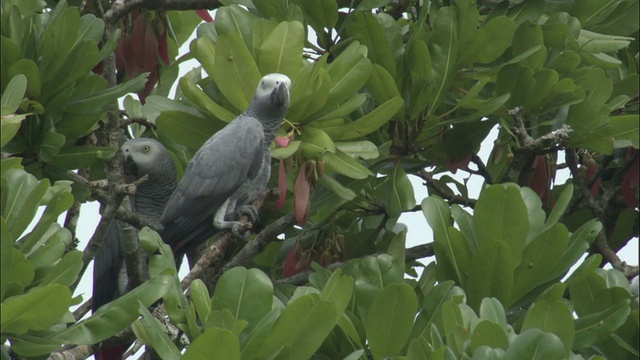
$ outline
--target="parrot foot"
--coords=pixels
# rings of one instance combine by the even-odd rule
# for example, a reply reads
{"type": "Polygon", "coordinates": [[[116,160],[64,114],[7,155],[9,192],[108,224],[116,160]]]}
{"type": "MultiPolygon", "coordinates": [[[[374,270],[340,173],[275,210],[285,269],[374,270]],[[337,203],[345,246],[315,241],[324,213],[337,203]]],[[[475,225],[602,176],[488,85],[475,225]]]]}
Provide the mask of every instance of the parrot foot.
{"type": "Polygon", "coordinates": [[[230,217],[234,220],[239,220],[243,215],[247,216],[252,223],[254,223],[259,220],[259,212],[257,208],[255,206],[251,205],[243,205],[233,212],[230,217]]]}

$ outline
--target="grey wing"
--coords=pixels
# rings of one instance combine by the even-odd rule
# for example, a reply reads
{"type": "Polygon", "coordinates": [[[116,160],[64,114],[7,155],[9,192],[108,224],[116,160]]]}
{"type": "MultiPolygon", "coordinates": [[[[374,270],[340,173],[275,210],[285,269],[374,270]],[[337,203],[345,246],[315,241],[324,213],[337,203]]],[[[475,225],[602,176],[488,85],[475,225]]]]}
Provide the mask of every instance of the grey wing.
{"type": "Polygon", "coordinates": [[[251,205],[265,188],[267,187],[270,178],[271,172],[271,156],[269,151],[265,151],[263,156],[263,160],[261,165],[260,170],[255,179],[247,188],[247,191],[239,194],[236,200],[236,209],[241,206],[246,205],[251,205]]]}
{"type": "Polygon", "coordinates": [[[95,312],[98,308],[120,296],[120,286],[119,276],[121,268],[123,265],[124,253],[120,243],[120,235],[116,220],[114,220],[109,227],[103,242],[95,255],[94,261],[93,278],[93,291],[92,310],[95,312]]]}
{"type": "Polygon", "coordinates": [[[162,239],[170,245],[176,254],[184,253],[196,246],[214,233],[213,222],[213,215],[221,206],[244,182],[256,177],[259,172],[264,150],[264,134],[261,126],[257,120],[250,118],[243,121],[230,124],[207,141],[194,157],[187,169],[181,182],[167,204],[161,220],[163,226],[162,239]]]}

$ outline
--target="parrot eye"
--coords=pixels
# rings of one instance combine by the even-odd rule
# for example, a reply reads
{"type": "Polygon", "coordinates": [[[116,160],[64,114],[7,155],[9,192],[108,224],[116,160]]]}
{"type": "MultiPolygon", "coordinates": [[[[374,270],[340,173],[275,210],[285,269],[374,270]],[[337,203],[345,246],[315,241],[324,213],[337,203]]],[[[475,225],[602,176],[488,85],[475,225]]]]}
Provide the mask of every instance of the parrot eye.
{"type": "Polygon", "coordinates": [[[143,152],[145,152],[145,153],[150,151],[150,146],[147,145],[143,147],[143,152]]]}

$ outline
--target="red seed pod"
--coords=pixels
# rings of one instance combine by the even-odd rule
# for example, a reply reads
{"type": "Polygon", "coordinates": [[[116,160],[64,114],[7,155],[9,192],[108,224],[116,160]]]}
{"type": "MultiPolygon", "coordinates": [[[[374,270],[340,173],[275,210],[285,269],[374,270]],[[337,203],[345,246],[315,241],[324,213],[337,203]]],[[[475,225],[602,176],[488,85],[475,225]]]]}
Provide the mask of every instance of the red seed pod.
{"type": "Polygon", "coordinates": [[[278,183],[279,198],[275,201],[275,210],[279,210],[283,207],[286,200],[287,188],[286,170],[286,166],[284,160],[280,160],[279,170],[278,183]]]}
{"type": "Polygon", "coordinates": [[[307,177],[307,167],[305,163],[301,168],[295,183],[294,194],[294,212],[296,220],[300,225],[305,225],[307,220],[309,206],[310,196],[310,183],[307,177]]]}

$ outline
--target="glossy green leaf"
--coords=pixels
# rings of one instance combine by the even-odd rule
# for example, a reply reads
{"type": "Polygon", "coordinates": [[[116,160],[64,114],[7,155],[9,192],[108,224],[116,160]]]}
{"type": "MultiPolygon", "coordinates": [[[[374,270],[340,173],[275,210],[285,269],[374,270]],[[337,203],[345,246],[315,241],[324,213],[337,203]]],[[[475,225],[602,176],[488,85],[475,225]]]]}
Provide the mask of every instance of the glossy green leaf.
{"type": "Polygon", "coordinates": [[[349,140],[362,137],[371,133],[377,130],[390,120],[403,106],[403,99],[396,97],[380,105],[372,111],[354,121],[341,126],[326,128],[323,130],[334,140],[349,140]]]}
{"type": "Polygon", "coordinates": [[[304,36],[305,32],[301,23],[296,21],[289,22],[281,22],[263,41],[259,48],[257,58],[258,66],[263,74],[272,73],[279,73],[287,75],[294,83],[302,66],[302,51],[304,43],[304,36]]]}
{"type": "Polygon", "coordinates": [[[573,349],[578,349],[595,345],[606,338],[617,329],[624,324],[630,312],[630,300],[624,300],[613,306],[602,311],[585,316],[581,316],[575,320],[575,339],[573,345],[573,349]]]}
{"type": "Polygon", "coordinates": [[[357,196],[354,191],[346,187],[339,182],[331,176],[324,176],[320,181],[323,186],[330,190],[334,193],[341,199],[348,201],[353,200],[357,196]]]}
{"type": "Polygon", "coordinates": [[[373,64],[370,75],[367,81],[366,85],[373,98],[379,105],[395,97],[400,97],[400,93],[394,79],[391,75],[385,68],[378,64],[373,64]]]}
{"type": "Polygon", "coordinates": [[[545,8],[545,0],[530,0],[525,2],[520,3],[510,8],[507,15],[515,21],[516,25],[520,25],[528,21],[530,22],[534,22],[538,21],[540,17],[543,13],[545,8]]]}
{"type": "Polygon", "coordinates": [[[250,50],[254,49],[252,44],[254,25],[257,20],[257,17],[237,4],[230,4],[232,5],[220,7],[216,12],[214,25],[218,35],[222,35],[226,33],[233,32],[241,36],[243,41],[247,44],[247,46],[250,50]]]}
{"type": "Polygon", "coordinates": [[[272,306],[273,291],[273,287],[268,277],[262,272],[256,269],[247,269],[243,267],[236,267],[226,272],[220,279],[217,285],[212,300],[212,310],[221,310],[228,309],[238,319],[248,320],[251,325],[255,323],[269,312],[272,306]]]}
{"type": "Polygon", "coordinates": [[[375,358],[391,357],[397,355],[407,342],[411,331],[417,305],[417,301],[413,289],[409,286],[405,284],[391,284],[383,289],[381,293],[377,295],[373,302],[369,311],[369,315],[364,323],[370,348],[372,353],[375,358]]]}
{"type": "MultiPolygon", "coordinates": [[[[360,93],[355,95],[341,105],[327,113],[321,110],[322,115],[316,119],[314,125],[319,127],[317,124],[318,120],[336,119],[344,118],[346,116],[357,110],[367,99],[367,94],[360,93]]],[[[328,109],[332,109],[329,106],[328,109]]]]}
{"type": "Polygon", "coordinates": [[[516,25],[514,21],[506,16],[498,16],[485,23],[475,34],[473,34],[462,48],[463,50],[460,61],[465,64],[482,63],[489,63],[493,61],[503,54],[506,49],[510,46],[513,35],[516,29],[516,25]]]}
{"type": "Polygon", "coordinates": [[[70,170],[89,167],[98,161],[108,159],[112,157],[116,153],[116,149],[108,146],[97,146],[81,145],[61,149],[59,153],[54,156],[51,160],[51,164],[55,165],[63,169],[70,170]]]}
{"type": "Polygon", "coordinates": [[[181,359],[181,353],[165,332],[162,324],[149,311],[144,304],[140,303],[138,310],[142,316],[141,319],[133,324],[132,328],[137,337],[143,339],[145,343],[153,348],[156,353],[161,354],[161,359],[166,360],[181,359]]]}
{"type": "Polygon", "coordinates": [[[444,281],[432,288],[430,292],[426,294],[424,302],[421,310],[416,318],[414,327],[410,338],[416,338],[420,336],[427,338],[431,338],[432,326],[440,325],[442,314],[441,308],[443,304],[452,298],[455,293],[454,282],[452,281],[444,281]]]}
{"type": "Polygon", "coordinates": [[[474,225],[476,236],[481,247],[487,241],[497,240],[507,244],[514,259],[515,264],[519,263],[525,245],[525,241],[529,227],[528,212],[520,193],[517,188],[509,186],[505,187],[501,185],[494,185],[486,188],[482,192],[474,209],[474,225]]]}
{"type": "Polygon", "coordinates": [[[562,255],[561,259],[555,267],[550,270],[549,274],[546,278],[545,282],[554,279],[560,278],[566,274],[570,267],[580,259],[593,241],[602,228],[602,224],[593,218],[592,220],[582,225],[579,229],[572,233],[569,240],[569,244],[566,251],[562,255]]]}
{"type": "Polygon", "coordinates": [[[190,44],[190,51],[193,55],[198,61],[209,76],[213,76],[215,69],[215,45],[208,37],[202,36],[193,40],[190,44]]]}
{"type": "Polygon", "coordinates": [[[354,288],[354,281],[352,277],[343,275],[341,269],[336,269],[333,273],[320,293],[320,299],[328,301],[336,305],[337,312],[342,319],[342,315],[351,301],[354,288]]]}
{"type": "Polygon", "coordinates": [[[567,247],[569,242],[569,232],[563,224],[557,223],[537,237],[524,248],[521,262],[515,270],[514,277],[519,280],[514,284],[514,287],[511,300],[514,302],[531,290],[543,283],[549,272],[557,265],[560,260],[557,256],[549,256],[549,254],[563,254],[567,247]]]}
{"type": "MultiPolygon", "coordinates": [[[[587,96],[583,101],[570,107],[567,117],[567,123],[574,131],[575,137],[589,133],[597,129],[606,124],[605,109],[603,109],[613,90],[613,83],[611,79],[607,78],[603,70],[599,68],[591,68],[580,73],[574,80],[578,85],[584,87],[587,96]]],[[[569,146],[575,146],[571,141],[569,146]]]]}
{"type": "Polygon", "coordinates": [[[473,216],[466,211],[460,206],[457,204],[451,204],[450,209],[451,215],[458,226],[468,244],[470,250],[475,251],[478,247],[478,242],[476,238],[475,232],[473,228],[473,216]]]}
{"type": "Polygon", "coordinates": [[[378,64],[382,66],[393,76],[395,76],[396,68],[393,55],[386,39],[384,30],[376,18],[372,13],[356,12],[349,23],[347,23],[346,28],[347,34],[360,42],[368,48],[368,56],[372,63],[378,64]]]}
{"type": "Polygon", "coordinates": [[[357,160],[350,157],[341,151],[336,149],[336,153],[326,152],[323,157],[326,166],[341,174],[353,179],[363,179],[375,175],[370,170],[357,160]]]}
{"type": "Polygon", "coordinates": [[[336,24],[338,20],[338,5],[336,1],[317,0],[301,1],[300,4],[305,14],[305,18],[308,22],[316,31],[316,32],[321,31],[325,28],[333,28],[336,24]]]}
{"type": "Polygon", "coordinates": [[[239,342],[237,337],[231,331],[218,328],[210,328],[197,338],[188,348],[182,359],[189,360],[197,360],[205,358],[215,360],[237,360],[241,359],[239,342]]]}
{"type": "Polygon", "coordinates": [[[49,185],[48,180],[39,181],[32,175],[21,169],[10,169],[2,173],[2,215],[8,226],[8,231],[13,234],[22,234],[35,215],[37,208],[49,185]]]}
{"type": "Polygon", "coordinates": [[[536,328],[546,332],[555,334],[563,342],[567,355],[572,347],[574,338],[574,320],[571,309],[563,302],[559,300],[549,302],[544,300],[535,303],[527,312],[526,316],[522,325],[522,333],[528,329],[536,328]]]}
{"type": "Polygon", "coordinates": [[[12,269],[6,274],[6,283],[7,285],[5,295],[7,297],[22,294],[24,289],[32,283],[35,277],[35,273],[34,268],[30,261],[26,258],[24,254],[17,249],[13,248],[10,250],[11,254],[11,259],[12,269]]]}
{"type": "Polygon", "coordinates": [[[142,73],[136,77],[114,87],[86,95],[74,97],[64,104],[64,110],[71,113],[88,114],[106,111],[107,107],[114,102],[120,97],[132,92],[137,92],[143,89],[147,80],[148,73],[142,73]]]}
{"type": "Polygon", "coordinates": [[[480,318],[484,320],[488,320],[492,322],[500,325],[506,330],[508,329],[506,316],[504,308],[502,304],[495,298],[483,298],[479,310],[480,318]]]}
{"type": "Polygon", "coordinates": [[[358,158],[369,160],[378,158],[379,154],[377,146],[373,143],[369,141],[365,140],[364,141],[342,142],[336,142],[335,144],[337,149],[343,152],[349,156],[357,159],[358,158]]]}
{"type": "Polygon", "coordinates": [[[341,104],[348,99],[367,82],[372,66],[371,61],[366,58],[366,48],[355,41],[333,61],[327,67],[328,74],[331,80],[331,84],[327,101],[327,105],[337,105],[341,104]]]}
{"type": "Polygon", "coordinates": [[[538,329],[530,329],[523,332],[512,341],[503,358],[505,360],[558,360],[566,358],[565,350],[562,341],[552,333],[544,332],[538,329]]]}
{"type": "Polygon", "coordinates": [[[308,159],[315,159],[319,160],[326,152],[335,153],[336,149],[334,143],[328,134],[324,130],[312,127],[306,127],[302,133],[300,138],[302,142],[301,147],[302,154],[308,159]]]}
{"type": "Polygon", "coordinates": [[[297,140],[295,141],[291,141],[288,145],[287,147],[282,147],[274,149],[271,149],[271,156],[274,158],[279,160],[286,159],[292,156],[299,149],[302,142],[297,140]]]}
{"type": "Polygon", "coordinates": [[[82,252],[75,250],[65,254],[59,262],[48,272],[44,276],[39,286],[44,286],[55,283],[67,286],[71,286],[77,278],[82,268],[82,252]]]}
{"type": "MultiPolygon", "coordinates": [[[[547,50],[544,46],[544,36],[540,24],[536,22],[525,22],[520,24],[515,31],[512,42],[512,51],[514,55],[522,54],[531,49],[538,48],[536,51],[526,58],[522,60],[521,65],[527,66],[536,71],[540,70],[544,65],[547,58],[547,50]]],[[[537,0],[529,2],[541,2],[537,0]]]]}
{"type": "Polygon", "coordinates": [[[2,333],[8,333],[23,334],[30,330],[44,330],[61,320],[71,303],[71,292],[67,287],[57,284],[52,284],[17,297],[13,297],[4,301],[1,308],[2,314],[2,333]]]}
{"type": "Polygon", "coordinates": [[[573,184],[569,183],[563,189],[546,221],[547,226],[551,226],[558,222],[566,210],[569,205],[573,195],[573,184]]]}
{"type": "Polygon", "coordinates": [[[18,74],[12,78],[7,86],[4,90],[0,99],[0,104],[3,109],[3,116],[13,113],[18,109],[21,103],[27,89],[27,80],[26,76],[22,74],[18,74]],[[5,111],[4,109],[8,109],[5,111]]]}
{"type": "Polygon", "coordinates": [[[457,67],[460,55],[457,35],[458,21],[456,14],[451,7],[441,7],[435,12],[433,24],[433,31],[429,43],[429,52],[431,56],[434,77],[433,78],[434,84],[427,111],[428,115],[434,114],[436,110],[444,100],[445,95],[452,86],[456,76],[457,67]]]}
{"type": "Polygon", "coordinates": [[[199,279],[195,279],[192,283],[190,287],[191,293],[191,300],[193,303],[197,312],[199,318],[203,323],[207,320],[211,311],[211,299],[205,284],[199,279]]]}
{"type": "MultiPolygon", "coordinates": [[[[25,95],[35,97],[39,96],[41,92],[42,84],[39,71],[36,63],[29,59],[24,58],[18,61],[12,65],[8,70],[8,76],[12,79],[9,84],[10,85],[16,75],[23,74],[26,78],[26,94],[22,93],[25,95]]],[[[10,89],[8,85],[6,90],[10,90],[10,96],[15,96],[20,94],[15,92],[16,89],[10,89]]],[[[2,106],[6,106],[4,103],[4,92],[2,106]]],[[[19,98],[20,102],[22,101],[22,97],[19,98]]],[[[11,108],[13,107],[9,106],[7,107],[11,108]]]]}
{"type": "Polygon", "coordinates": [[[491,321],[483,320],[478,323],[471,334],[471,350],[476,351],[481,346],[488,346],[492,348],[496,348],[507,349],[509,344],[506,331],[502,326],[491,321]]]}
{"type": "Polygon", "coordinates": [[[290,358],[309,359],[317,350],[337,323],[340,315],[337,310],[335,304],[322,300],[315,294],[306,294],[291,302],[276,321],[263,346],[257,356],[261,358],[273,356],[284,348],[288,349],[290,358]]]}
{"type": "Polygon", "coordinates": [[[515,261],[509,248],[503,241],[490,240],[482,242],[477,252],[474,253],[469,266],[469,273],[467,278],[468,284],[466,288],[469,299],[469,304],[473,309],[478,309],[483,298],[488,297],[494,297],[504,304],[509,304],[509,300],[514,284],[514,279],[513,274],[515,267],[515,261]]]}
{"type": "Polygon", "coordinates": [[[90,317],[84,320],[80,321],[57,333],[54,338],[62,340],[69,343],[84,344],[94,344],[110,337],[114,335],[128,326],[139,317],[138,306],[141,301],[146,308],[161,298],[171,285],[174,275],[160,275],[144,283],[117,299],[101,307],[90,317]]]}
{"type": "Polygon", "coordinates": [[[4,147],[10,140],[14,138],[20,128],[22,122],[27,116],[27,114],[15,115],[8,114],[10,115],[3,116],[0,121],[1,131],[1,136],[0,147],[4,147]]]}
{"type": "Polygon", "coordinates": [[[172,136],[172,140],[189,147],[195,151],[201,147],[204,142],[216,132],[224,127],[224,123],[218,120],[212,119],[207,119],[200,117],[177,111],[165,111],[155,120],[159,130],[172,136]]]}
{"type": "Polygon", "coordinates": [[[188,77],[184,76],[180,81],[180,88],[188,99],[197,107],[200,112],[209,117],[215,119],[219,119],[227,123],[234,119],[235,115],[214,101],[188,77]]]}
{"type": "Polygon", "coordinates": [[[415,197],[411,183],[404,169],[398,163],[393,169],[392,173],[389,175],[386,206],[387,212],[391,217],[399,216],[404,211],[414,208],[416,204],[415,197]]]}
{"type": "Polygon", "coordinates": [[[606,154],[612,154],[614,148],[633,147],[637,149],[640,145],[639,132],[639,128],[640,116],[636,115],[626,115],[614,116],[610,118],[608,124],[596,129],[581,137],[576,137],[574,141],[569,142],[574,146],[584,147],[590,150],[606,154]]]}
{"type": "Polygon", "coordinates": [[[370,307],[375,298],[382,290],[385,286],[395,283],[399,283],[403,281],[403,271],[397,271],[397,267],[395,266],[393,257],[387,254],[382,254],[375,257],[371,256],[366,257],[359,262],[357,267],[358,271],[353,275],[356,283],[356,298],[359,300],[356,302],[357,312],[361,319],[366,319],[370,307]]]}
{"type": "Polygon", "coordinates": [[[261,76],[257,66],[253,58],[246,45],[240,36],[234,33],[228,33],[219,36],[216,43],[215,56],[214,71],[212,75],[218,87],[222,93],[237,110],[244,111],[253,97],[256,88],[260,80],[261,76]]]}

